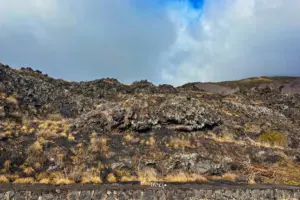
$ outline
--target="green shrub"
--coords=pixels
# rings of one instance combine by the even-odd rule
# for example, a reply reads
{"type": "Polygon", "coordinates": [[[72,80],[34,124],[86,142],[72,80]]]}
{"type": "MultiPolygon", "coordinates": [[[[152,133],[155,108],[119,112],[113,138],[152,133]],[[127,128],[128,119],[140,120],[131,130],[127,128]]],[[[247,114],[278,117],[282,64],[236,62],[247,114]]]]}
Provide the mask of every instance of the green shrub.
{"type": "Polygon", "coordinates": [[[264,143],[270,144],[272,146],[286,146],[287,142],[287,139],[285,135],[278,131],[270,130],[268,130],[263,133],[263,134],[259,136],[259,142],[264,143]]]}

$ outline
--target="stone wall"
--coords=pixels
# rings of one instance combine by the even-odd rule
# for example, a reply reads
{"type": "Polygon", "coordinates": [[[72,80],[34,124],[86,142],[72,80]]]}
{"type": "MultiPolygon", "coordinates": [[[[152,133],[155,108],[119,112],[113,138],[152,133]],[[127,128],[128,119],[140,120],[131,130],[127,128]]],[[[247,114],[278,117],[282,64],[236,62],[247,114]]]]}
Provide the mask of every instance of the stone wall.
{"type": "Polygon", "coordinates": [[[78,185],[80,184],[64,186],[42,185],[12,185],[4,184],[0,186],[0,200],[66,200],[115,200],[127,200],[132,199],[155,200],[163,200],[167,199],[174,200],[189,200],[212,199],[225,200],[229,199],[252,200],[269,200],[273,199],[280,200],[293,200],[300,199],[300,187],[283,186],[263,185],[212,185],[182,184],[178,185],[154,185],[150,186],[130,185],[103,184],[99,185],[78,185]]]}

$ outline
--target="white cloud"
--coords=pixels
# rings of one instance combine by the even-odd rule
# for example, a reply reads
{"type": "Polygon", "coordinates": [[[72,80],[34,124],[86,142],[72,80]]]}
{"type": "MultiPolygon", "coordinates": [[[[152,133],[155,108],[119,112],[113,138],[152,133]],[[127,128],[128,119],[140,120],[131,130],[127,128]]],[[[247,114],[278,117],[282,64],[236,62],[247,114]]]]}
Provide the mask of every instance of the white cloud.
{"type": "Polygon", "coordinates": [[[300,19],[300,0],[206,0],[205,6],[198,11],[185,1],[168,0],[159,5],[158,1],[120,0],[91,0],[87,1],[75,0],[27,0],[25,4],[23,0],[0,0],[0,60],[15,67],[29,66],[39,69],[52,76],[72,80],[88,80],[105,77],[113,77],[125,82],[143,79],[147,79],[156,83],[169,83],[177,85],[193,81],[216,81],[266,75],[300,75],[300,19]],[[161,5],[167,5],[166,10],[161,5]]]}
{"type": "Polygon", "coordinates": [[[87,1],[75,0],[60,1],[56,0],[29,0],[25,2],[20,0],[0,0],[0,57],[2,61],[15,67],[21,67],[25,65],[37,68],[52,76],[72,80],[88,80],[105,77],[112,77],[117,78],[121,81],[128,82],[143,79],[156,80],[159,69],[154,67],[158,61],[161,52],[165,51],[174,41],[174,29],[164,10],[151,3],[151,9],[147,7],[150,3],[140,2],[138,8],[134,0],[114,0],[110,1],[102,0],[91,0],[87,1]]]}
{"type": "MultiPolygon", "coordinates": [[[[299,54],[300,46],[300,1],[296,0],[287,1],[283,0],[213,0],[206,2],[202,12],[202,16],[197,23],[189,24],[189,19],[182,10],[172,10],[170,16],[177,26],[177,40],[175,43],[163,57],[163,62],[162,77],[166,82],[170,82],[176,85],[194,81],[217,81],[244,78],[252,76],[273,75],[300,75],[300,58],[299,54]],[[182,16],[174,17],[175,13],[182,16]]],[[[189,8],[192,13],[194,8],[189,8]]]]}

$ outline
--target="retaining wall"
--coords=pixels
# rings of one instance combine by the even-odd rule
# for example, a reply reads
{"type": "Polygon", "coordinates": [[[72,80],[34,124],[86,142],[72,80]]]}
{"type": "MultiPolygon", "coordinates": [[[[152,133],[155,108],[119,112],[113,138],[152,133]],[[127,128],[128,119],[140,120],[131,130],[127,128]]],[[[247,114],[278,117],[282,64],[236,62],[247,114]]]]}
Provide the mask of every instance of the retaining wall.
{"type": "Polygon", "coordinates": [[[269,200],[273,199],[280,200],[296,200],[300,199],[300,189],[299,187],[271,185],[210,185],[188,184],[171,184],[163,185],[155,184],[151,186],[144,186],[129,184],[124,185],[114,184],[86,185],[77,184],[64,186],[44,185],[22,185],[0,184],[0,200],[72,200],[127,200],[131,199],[154,200],[199,200],[210,199],[225,200],[229,199],[250,200],[269,200]]]}

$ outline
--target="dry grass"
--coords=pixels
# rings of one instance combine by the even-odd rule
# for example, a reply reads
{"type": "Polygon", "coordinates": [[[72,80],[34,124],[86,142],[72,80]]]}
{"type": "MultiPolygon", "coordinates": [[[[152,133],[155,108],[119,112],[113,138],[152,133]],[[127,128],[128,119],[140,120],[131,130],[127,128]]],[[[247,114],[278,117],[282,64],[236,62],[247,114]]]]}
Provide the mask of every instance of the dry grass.
{"type": "Polygon", "coordinates": [[[15,96],[11,96],[6,98],[6,102],[9,104],[16,105],[18,105],[18,101],[15,96]]]}
{"type": "Polygon", "coordinates": [[[35,142],[30,146],[28,150],[29,152],[29,154],[36,154],[38,152],[42,152],[43,150],[43,148],[40,142],[38,141],[35,142]]]}
{"type": "Polygon", "coordinates": [[[38,173],[37,180],[41,181],[40,180],[44,179],[51,178],[49,173],[45,172],[43,172],[39,174],[38,173]]]}
{"type": "Polygon", "coordinates": [[[67,133],[63,132],[59,135],[61,137],[68,138],[68,137],[67,133]]]}
{"type": "Polygon", "coordinates": [[[34,174],[35,170],[31,167],[27,167],[23,169],[23,172],[27,175],[25,176],[29,176],[33,174],[34,174]]]}
{"type": "Polygon", "coordinates": [[[134,137],[132,133],[127,133],[124,137],[125,141],[128,142],[130,142],[133,138],[134,140],[134,137]]]}
{"type": "Polygon", "coordinates": [[[107,181],[112,183],[117,182],[117,180],[114,174],[113,173],[109,173],[111,174],[108,174],[107,179],[107,181]]]}
{"type": "Polygon", "coordinates": [[[25,125],[24,124],[21,128],[21,132],[26,135],[30,135],[34,133],[35,132],[35,128],[31,128],[25,125]]]}
{"type": "Polygon", "coordinates": [[[69,134],[67,139],[68,139],[69,142],[74,142],[75,141],[75,137],[73,135],[69,134]]]}
{"type": "Polygon", "coordinates": [[[190,147],[191,147],[191,143],[190,140],[175,138],[171,140],[168,146],[174,149],[184,149],[190,147]]]}
{"type": "Polygon", "coordinates": [[[50,130],[43,129],[43,130],[38,131],[36,135],[39,137],[41,137],[45,139],[50,140],[54,139],[58,137],[58,134],[57,133],[50,130]]]}
{"type": "Polygon", "coordinates": [[[76,183],[72,180],[68,178],[64,178],[60,177],[62,178],[57,178],[53,179],[53,183],[59,185],[64,185],[72,184],[76,183]]]}
{"type": "Polygon", "coordinates": [[[251,140],[248,141],[236,140],[233,138],[225,136],[221,137],[216,136],[215,134],[211,134],[209,137],[205,137],[208,138],[212,139],[216,142],[223,143],[234,143],[234,144],[246,146],[249,145],[261,147],[271,148],[278,149],[282,149],[284,148],[283,146],[273,145],[269,144],[271,143],[266,142],[262,142],[251,140]]]}
{"type": "Polygon", "coordinates": [[[19,178],[14,181],[14,183],[23,184],[33,184],[35,182],[33,178],[29,177],[25,178],[19,178]]]}
{"type": "Polygon", "coordinates": [[[38,170],[39,169],[42,167],[42,164],[38,162],[34,163],[34,169],[38,170]]]}
{"type": "Polygon", "coordinates": [[[97,184],[102,183],[101,179],[99,178],[101,177],[95,176],[86,176],[82,177],[81,183],[86,184],[86,183],[90,183],[97,184]]]}
{"type": "Polygon", "coordinates": [[[11,164],[10,160],[6,160],[4,163],[4,168],[8,171],[10,168],[11,164]]]}
{"type": "Polygon", "coordinates": [[[254,176],[250,176],[250,178],[248,182],[248,184],[256,184],[255,179],[255,177],[254,176]]]}
{"type": "Polygon", "coordinates": [[[10,138],[11,138],[13,134],[12,131],[5,131],[3,135],[5,136],[3,137],[10,138]]]}
{"type": "Polygon", "coordinates": [[[46,117],[50,120],[55,121],[59,121],[63,119],[63,117],[59,114],[50,114],[46,117]]]}
{"type": "Polygon", "coordinates": [[[151,182],[155,182],[159,181],[156,170],[153,168],[146,168],[146,169],[142,171],[138,171],[138,179],[141,183],[143,185],[147,185],[151,183],[151,182]]]}
{"type": "Polygon", "coordinates": [[[152,135],[149,139],[149,140],[146,141],[146,143],[148,146],[152,146],[152,148],[155,144],[155,139],[152,135]]]}
{"type": "Polygon", "coordinates": [[[0,175],[0,183],[8,183],[9,181],[9,180],[6,176],[2,175],[0,175]]]}
{"type": "Polygon", "coordinates": [[[221,180],[226,180],[235,182],[237,177],[237,175],[232,173],[224,173],[226,174],[222,175],[221,180]]]}
{"type": "Polygon", "coordinates": [[[51,179],[47,178],[44,178],[40,180],[39,183],[42,184],[51,184],[52,183],[51,179]]]}
{"type": "Polygon", "coordinates": [[[258,140],[261,143],[268,144],[272,146],[280,146],[285,147],[287,144],[287,139],[285,135],[278,131],[268,130],[261,135],[260,136],[258,140]]]}
{"type": "Polygon", "coordinates": [[[91,141],[90,150],[93,152],[99,152],[97,153],[101,152],[104,153],[109,151],[108,141],[111,139],[105,137],[101,137],[99,138],[91,138],[90,143],[91,141]]]}
{"type": "Polygon", "coordinates": [[[38,124],[39,131],[42,132],[51,133],[56,134],[56,135],[60,133],[65,132],[66,134],[69,133],[71,129],[69,124],[64,120],[57,121],[53,120],[43,120],[45,121],[39,120],[34,120],[33,122],[38,124]]]}
{"type": "Polygon", "coordinates": [[[183,172],[177,172],[179,173],[170,174],[165,177],[164,176],[164,181],[169,182],[205,182],[209,181],[203,176],[198,174],[190,174],[183,172]]]}
{"type": "Polygon", "coordinates": [[[9,180],[13,182],[14,181],[18,179],[19,177],[19,175],[15,174],[9,174],[5,176],[9,179],[9,180]]]}
{"type": "Polygon", "coordinates": [[[122,177],[121,177],[120,181],[123,182],[129,182],[134,181],[138,181],[138,177],[134,176],[124,176],[122,177]]]}

